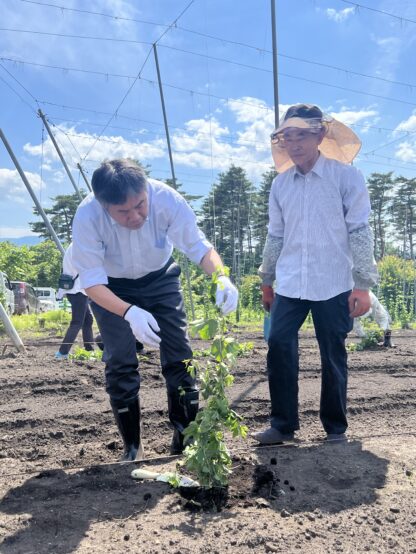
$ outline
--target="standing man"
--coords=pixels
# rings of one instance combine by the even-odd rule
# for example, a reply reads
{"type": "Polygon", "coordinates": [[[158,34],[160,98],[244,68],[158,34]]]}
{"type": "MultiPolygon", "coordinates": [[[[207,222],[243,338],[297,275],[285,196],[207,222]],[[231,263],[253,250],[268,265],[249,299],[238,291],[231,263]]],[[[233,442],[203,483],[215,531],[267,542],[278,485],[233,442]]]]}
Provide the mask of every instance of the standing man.
{"type": "Polygon", "coordinates": [[[390,327],[391,323],[391,319],[387,310],[380,302],[374,293],[371,291],[369,292],[370,298],[370,310],[364,314],[359,318],[354,318],[353,330],[356,335],[361,338],[366,338],[366,333],[361,322],[361,318],[363,318],[371,317],[383,331],[384,335],[383,344],[384,347],[390,348],[394,347],[391,341],[391,331],[390,327]]]}
{"type": "Polygon", "coordinates": [[[81,287],[78,273],[73,266],[72,255],[73,244],[71,243],[65,252],[63,260],[63,273],[73,277],[74,286],[69,290],[59,289],[57,296],[59,300],[66,296],[71,306],[71,321],[63,339],[60,348],[55,354],[55,359],[68,359],[70,350],[80,330],[82,329],[82,336],[85,350],[90,351],[94,351],[93,320],[93,316],[91,312],[89,299],[85,292],[81,287]]]}
{"type": "Polygon", "coordinates": [[[269,225],[260,273],[262,278],[263,306],[272,312],[267,361],[271,402],[271,427],[253,436],[260,444],[274,444],[294,439],[294,431],[299,429],[298,406],[298,374],[299,368],[298,331],[311,311],[321,356],[322,372],[320,418],[328,440],[344,440],[347,427],[346,407],[347,387],[347,358],[345,339],[353,324],[353,319],[367,312],[370,306],[369,287],[376,283],[378,276],[373,254],[373,238],[368,222],[370,211],[369,197],[362,174],[349,164],[358,152],[361,144],[357,136],[342,123],[326,115],[315,105],[298,104],[289,108],[272,137],[272,151],[278,175],[273,181],[269,203],[269,225]],[[275,294],[272,285],[276,279],[275,294]]]}
{"type": "MultiPolygon", "coordinates": [[[[106,388],[125,449],[122,461],[139,459],[142,455],[140,431],[139,375],[135,340],[160,349],[162,372],[167,384],[169,418],[174,428],[171,454],[181,453],[184,447],[182,432],[196,416],[198,409],[198,392],[194,379],[186,370],[192,355],[186,329],[186,319],[180,282],[180,268],[172,258],[173,247],[178,248],[209,275],[224,268],[220,257],[197,226],[195,214],[183,198],[171,187],[147,177],[135,162],[124,158],[102,163],[92,176],[92,193],[86,197],[77,210],[73,224],[74,262],[79,272],[82,285],[93,302],[92,307],[104,344],[106,388]]],[[[238,292],[227,276],[221,275],[216,302],[224,314],[235,311],[238,300],[238,292]]]]}

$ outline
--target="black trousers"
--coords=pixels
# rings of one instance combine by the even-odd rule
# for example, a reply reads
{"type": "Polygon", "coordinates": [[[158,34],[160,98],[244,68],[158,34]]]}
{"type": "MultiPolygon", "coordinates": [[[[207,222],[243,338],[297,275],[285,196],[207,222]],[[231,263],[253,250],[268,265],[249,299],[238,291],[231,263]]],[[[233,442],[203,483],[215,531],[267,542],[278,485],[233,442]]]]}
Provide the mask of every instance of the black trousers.
{"type": "Polygon", "coordinates": [[[348,299],[350,290],[326,301],[312,301],[297,299],[276,295],[272,308],[271,323],[267,361],[271,402],[271,426],[287,434],[299,429],[298,404],[298,378],[299,366],[298,331],[311,310],[312,316],[320,351],[322,371],[320,409],[320,418],[326,433],[344,433],[347,427],[346,407],[347,387],[347,355],[345,345],[345,340],[348,333],[352,329],[353,321],[349,316],[348,299]]]}
{"type": "Polygon", "coordinates": [[[71,305],[72,315],[71,321],[58,352],[65,355],[68,354],[81,328],[84,346],[86,350],[93,350],[94,339],[92,325],[93,327],[93,318],[90,307],[90,302],[88,296],[80,292],[75,294],[66,294],[67,298],[71,305]]]}
{"type": "MultiPolygon", "coordinates": [[[[108,288],[122,299],[150,312],[156,319],[160,328],[160,355],[163,375],[166,381],[168,392],[176,392],[181,387],[191,389],[195,388],[195,380],[187,372],[185,360],[190,360],[193,354],[189,342],[182,294],[179,277],[181,272],[180,267],[171,259],[164,268],[137,279],[109,278],[108,288]]],[[[136,352],[136,340],[127,321],[92,302],[93,311],[104,343],[103,359],[105,362],[106,390],[113,405],[123,405],[134,399],[138,394],[140,386],[140,377],[136,352]]]]}

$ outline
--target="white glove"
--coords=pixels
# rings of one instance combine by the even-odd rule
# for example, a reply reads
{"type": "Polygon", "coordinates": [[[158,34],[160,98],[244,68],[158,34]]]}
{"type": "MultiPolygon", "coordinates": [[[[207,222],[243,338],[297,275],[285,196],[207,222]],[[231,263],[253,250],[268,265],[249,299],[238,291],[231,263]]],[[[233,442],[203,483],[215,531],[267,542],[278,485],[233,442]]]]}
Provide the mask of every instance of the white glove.
{"type": "Polygon", "coordinates": [[[156,347],[158,347],[162,339],[153,331],[159,332],[160,330],[156,320],[152,314],[138,307],[133,305],[127,311],[124,316],[124,318],[130,325],[133,333],[136,339],[143,343],[156,347]]]}
{"type": "Polygon", "coordinates": [[[219,276],[216,293],[216,304],[221,310],[224,315],[225,315],[236,310],[238,302],[238,291],[234,285],[233,285],[228,277],[224,276],[219,276]]]}

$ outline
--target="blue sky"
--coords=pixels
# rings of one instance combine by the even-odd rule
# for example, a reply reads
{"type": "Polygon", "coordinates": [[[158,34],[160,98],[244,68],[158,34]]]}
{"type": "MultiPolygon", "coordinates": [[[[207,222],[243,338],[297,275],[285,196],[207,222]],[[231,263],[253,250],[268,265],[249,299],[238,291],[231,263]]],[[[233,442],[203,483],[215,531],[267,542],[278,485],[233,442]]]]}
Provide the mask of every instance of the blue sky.
{"type": "MultiPolygon", "coordinates": [[[[87,3],[76,0],[2,0],[0,7],[0,98],[2,109],[0,125],[43,207],[50,207],[50,197],[75,192],[36,112],[39,108],[45,113],[76,182],[83,185],[76,163],[80,163],[89,177],[104,158],[133,157],[150,166],[152,178],[169,178],[170,170],[152,45],[156,40],[177,178],[187,193],[206,195],[219,173],[233,164],[242,166],[256,185],[272,163],[268,138],[274,127],[274,105],[271,45],[270,0],[140,0],[91,0],[87,3]]],[[[351,125],[364,142],[356,164],[366,176],[375,171],[414,177],[416,170],[416,3],[412,0],[363,0],[361,4],[338,0],[276,0],[280,111],[297,102],[316,103],[332,115],[351,125]]],[[[5,148],[0,142],[0,238],[29,235],[28,221],[33,221],[32,202],[5,148]]]]}

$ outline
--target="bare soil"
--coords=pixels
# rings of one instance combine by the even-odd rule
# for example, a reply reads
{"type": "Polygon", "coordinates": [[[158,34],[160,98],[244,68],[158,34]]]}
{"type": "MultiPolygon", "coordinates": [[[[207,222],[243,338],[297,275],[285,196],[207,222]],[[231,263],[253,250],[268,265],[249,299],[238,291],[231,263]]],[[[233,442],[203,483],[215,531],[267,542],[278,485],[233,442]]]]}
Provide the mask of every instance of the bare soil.
{"type": "MultiPolygon", "coordinates": [[[[129,475],[136,464],[118,464],[122,446],[104,388],[102,362],[57,362],[53,358],[58,338],[31,340],[25,356],[2,346],[8,339],[0,341],[0,550],[1,554],[133,553],[224,553],[273,552],[416,553],[416,332],[399,330],[393,334],[396,349],[375,348],[349,355],[349,442],[340,444],[325,444],[319,418],[320,363],[314,334],[302,332],[300,386],[301,429],[293,445],[258,448],[250,437],[247,441],[229,441],[234,467],[225,508],[220,512],[193,512],[186,508],[186,501],[166,483],[134,481],[129,475]]],[[[142,467],[156,471],[174,470],[178,459],[167,456],[172,432],[168,422],[165,388],[156,351],[148,351],[141,364],[145,459],[142,467]]],[[[239,333],[239,341],[253,341],[253,352],[241,358],[234,371],[235,383],[229,394],[235,408],[243,417],[252,432],[268,425],[269,399],[265,368],[266,346],[259,332],[239,333]]],[[[193,341],[197,351],[207,346],[200,341],[193,341]]]]}

